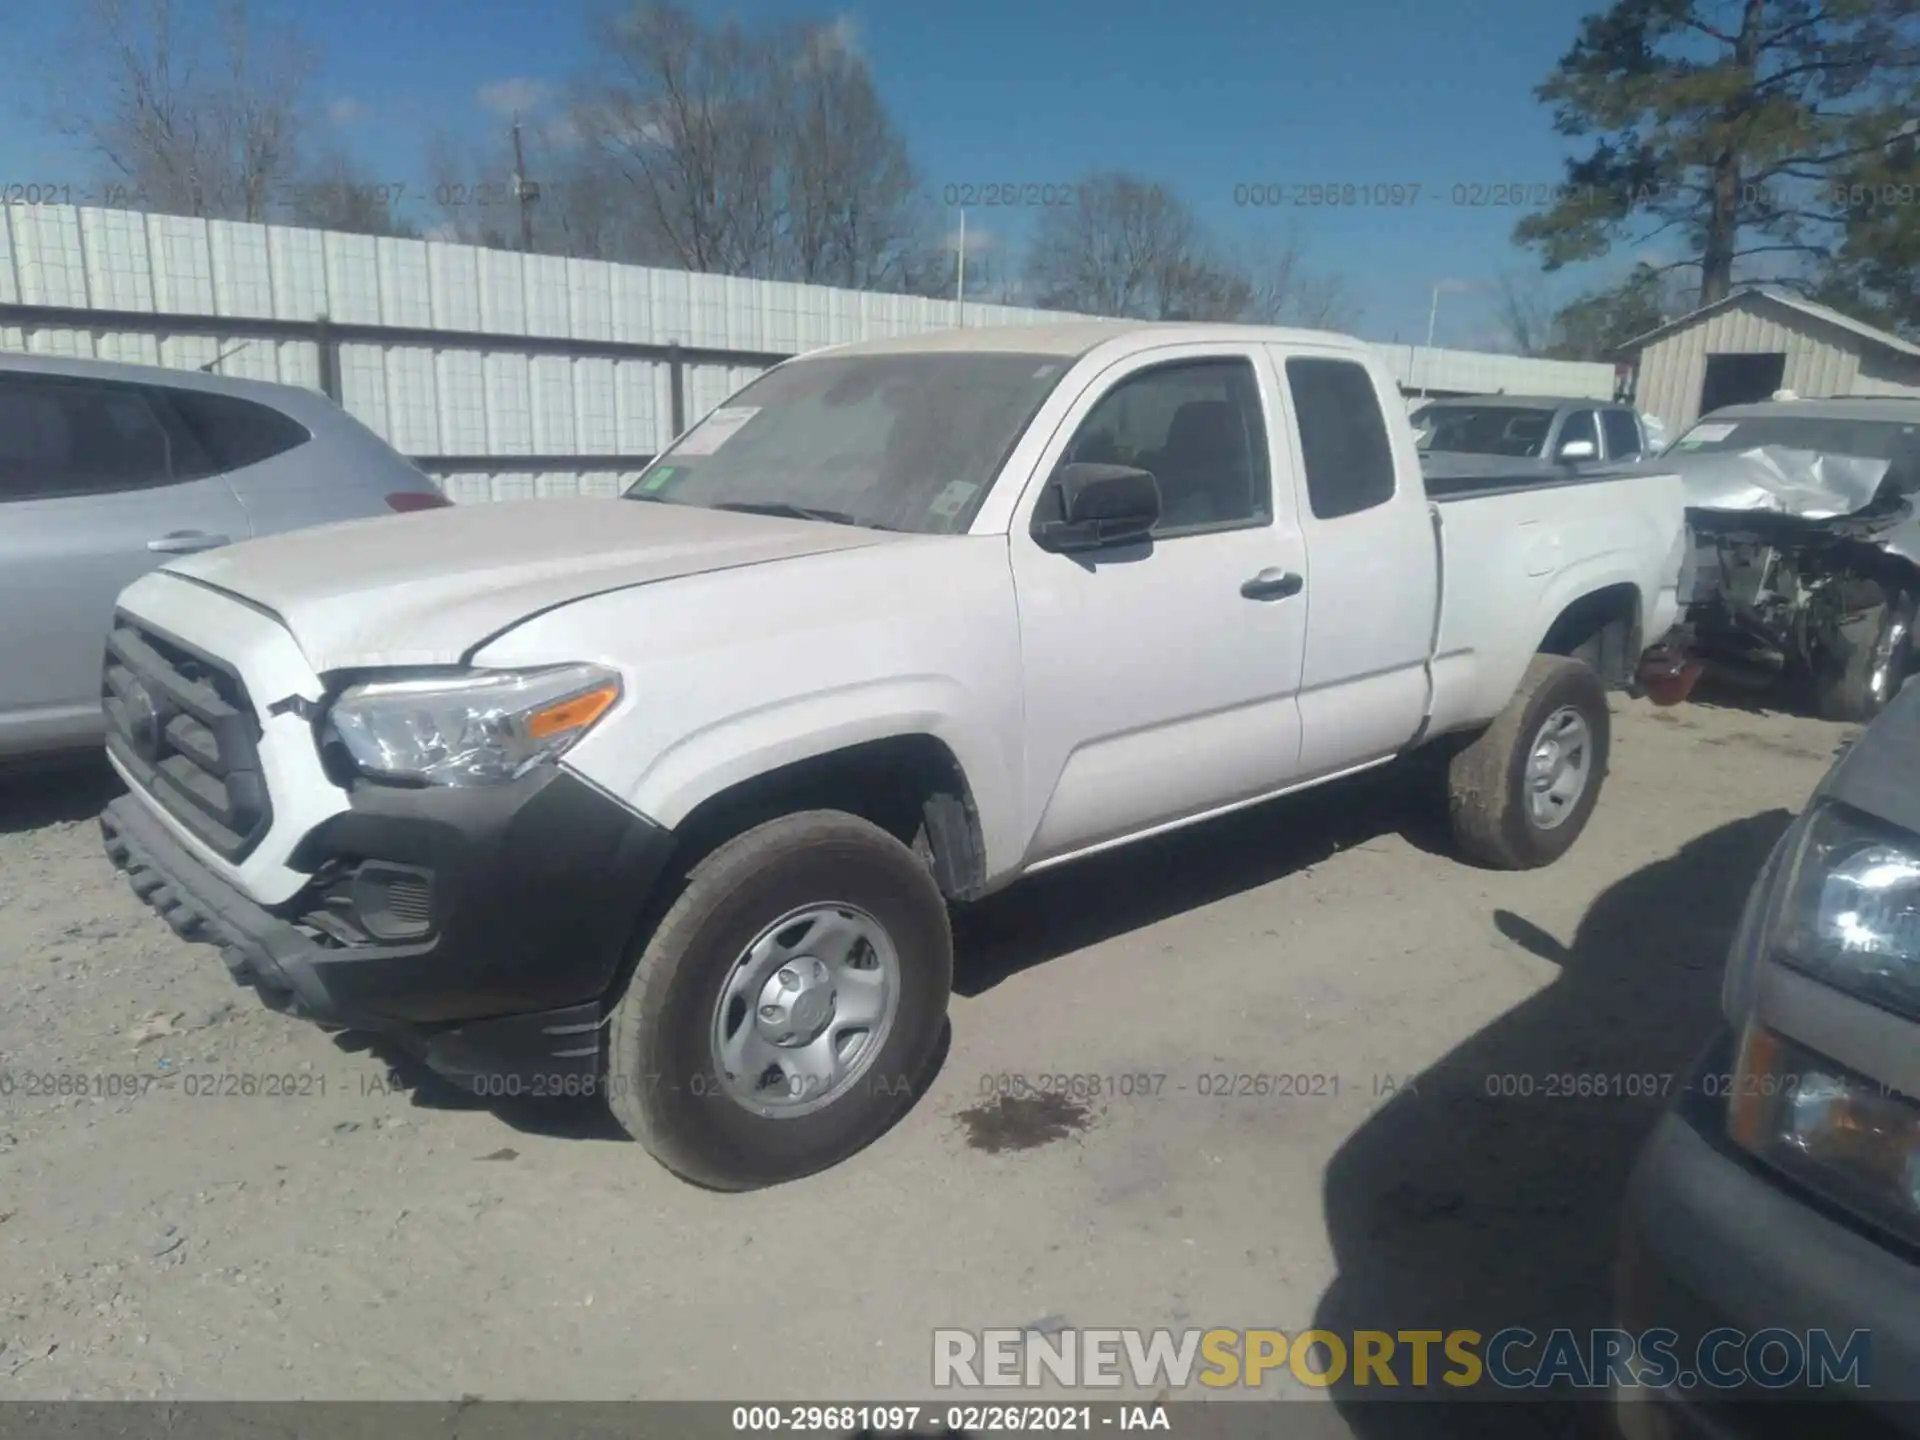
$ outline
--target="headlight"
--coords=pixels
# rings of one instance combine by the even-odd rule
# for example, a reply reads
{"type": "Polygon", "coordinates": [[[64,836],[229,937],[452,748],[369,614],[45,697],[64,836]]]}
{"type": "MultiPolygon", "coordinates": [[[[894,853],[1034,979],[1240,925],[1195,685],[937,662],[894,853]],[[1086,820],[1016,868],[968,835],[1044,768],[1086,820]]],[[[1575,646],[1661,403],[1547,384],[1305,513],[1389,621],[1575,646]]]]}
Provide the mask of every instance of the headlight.
{"type": "Polygon", "coordinates": [[[615,704],[621,692],[618,674],[603,667],[584,664],[518,671],[478,671],[449,675],[372,681],[347,688],[329,713],[338,738],[364,772],[390,779],[449,786],[489,785],[511,780],[565,752],[615,704]]]}
{"type": "Polygon", "coordinates": [[[1855,1211],[1904,1234],[1920,1234],[1920,1103],[1811,1053],[1754,1022],[1745,1031],[1729,1097],[1728,1130],[1731,1137],[1749,1151],[1855,1211]]]}
{"type": "Polygon", "coordinates": [[[1723,1003],[1742,1040],[1734,1075],[1725,1080],[1728,1135],[1743,1148],[1856,1212],[1905,1234],[1920,1234],[1920,1102],[1805,1049],[1752,1019],[1756,967],[1769,961],[1794,969],[1871,1005],[1920,1019],[1920,839],[1837,804],[1819,803],[1782,837],[1749,901],[1730,955],[1723,1003]]]}
{"type": "Polygon", "coordinates": [[[1780,962],[1872,1004],[1920,1020],[1920,841],[1836,806],[1825,805],[1809,818],[1789,875],[1772,952],[1780,962]]]}

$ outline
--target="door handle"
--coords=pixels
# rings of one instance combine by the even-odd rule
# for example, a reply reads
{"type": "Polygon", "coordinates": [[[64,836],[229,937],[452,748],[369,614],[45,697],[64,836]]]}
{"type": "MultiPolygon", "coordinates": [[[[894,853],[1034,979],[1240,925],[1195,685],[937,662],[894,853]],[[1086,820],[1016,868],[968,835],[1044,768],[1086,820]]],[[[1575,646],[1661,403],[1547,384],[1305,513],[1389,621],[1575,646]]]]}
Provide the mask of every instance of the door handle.
{"type": "Polygon", "coordinates": [[[1239,589],[1242,596],[1253,600],[1268,601],[1287,598],[1300,592],[1304,585],[1303,576],[1271,567],[1260,571],[1257,575],[1243,583],[1239,589]]]}
{"type": "Polygon", "coordinates": [[[201,531],[175,531],[147,542],[147,548],[154,552],[172,554],[192,553],[222,546],[231,543],[228,535],[201,531]]]}

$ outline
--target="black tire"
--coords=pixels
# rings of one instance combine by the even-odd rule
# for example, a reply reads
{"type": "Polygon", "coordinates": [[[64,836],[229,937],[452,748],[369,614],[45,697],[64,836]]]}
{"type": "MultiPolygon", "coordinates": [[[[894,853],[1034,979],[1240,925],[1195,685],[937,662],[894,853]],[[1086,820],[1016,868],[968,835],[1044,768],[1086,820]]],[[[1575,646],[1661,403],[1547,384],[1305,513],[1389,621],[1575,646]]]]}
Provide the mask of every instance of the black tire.
{"type": "Polygon", "coordinates": [[[1582,661],[1551,655],[1535,655],[1508,705],[1487,729],[1451,757],[1448,774],[1449,808],[1454,843],[1470,858],[1493,868],[1520,870],[1550,865],[1571,847],[1587,824],[1605,779],[1610,745],[1610,717],[1605,687],[1597,673],[1582,661]],[[1536,821],[1529,805],[1528,767],[1535,743],[1546,720],[1569,707],[1586,723],[1591,750],[1584,787],[1557,823],[1546,827],[1536,821]]]}
{"type": "Polygon", "coordinates": [[[1874,718],[1896,695],[1912,663],[1916,595],[1909,591],[1896,593],[1862,613],[1840,628],[1838,645],[1821,658],[1814,677],[1815,712],[1822,718],[1837,721],[1864,723],[1874,718]]]}
{"type": "Polygon", "coordinates": [[[795,1179],[835,1165],[880,1137],[914,1100],[936,1053],[951,989],[952,941],[945,902],[926,866],[908,848],[866,820],[838,811],[810,811],[775,819],[744,832],[702,859],[645,944],[609,1024],[608,1099],[616,1120],[659,1161],[683,1178],[715,1190],[748,1190],[795,1179]],[[810,1113],[771,1118],[753,1112],[726,1092],[714,1074],[711,1025],[734,961],[765,928],[802,906],[836,903],[859,907],[883,927],[899,959],[899,994],[892,1024],[867,1070],[846,1092],[810,1113]]]}

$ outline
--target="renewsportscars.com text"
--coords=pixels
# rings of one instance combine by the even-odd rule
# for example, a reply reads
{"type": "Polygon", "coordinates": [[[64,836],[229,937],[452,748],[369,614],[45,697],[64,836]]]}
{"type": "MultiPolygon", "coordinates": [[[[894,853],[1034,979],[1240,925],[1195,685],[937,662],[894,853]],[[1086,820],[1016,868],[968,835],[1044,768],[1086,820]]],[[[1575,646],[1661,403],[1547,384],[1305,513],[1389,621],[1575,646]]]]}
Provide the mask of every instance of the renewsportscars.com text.
{"type": "Polygon", "coordinates": [[[1761,1388],[1848,1386],[1865,1389],[1871,1386],[1870,1332],[1714,1329],[1689,1346],[1672,1329],[1537,1332],[1512,1326],[1489,1334],[1474,1330],[1307,1330],[1291,1334],[1275,1329],[1067,1329],[1048,1334],[1012,1329],[934,1331],[932,1380],[939,1388],[1121,1387],[1155,1390],[1256,1388],[1277,1383],[1317,1387],[1421,1388],[1435,1383],[1456,1389],[1761,1388]]]}

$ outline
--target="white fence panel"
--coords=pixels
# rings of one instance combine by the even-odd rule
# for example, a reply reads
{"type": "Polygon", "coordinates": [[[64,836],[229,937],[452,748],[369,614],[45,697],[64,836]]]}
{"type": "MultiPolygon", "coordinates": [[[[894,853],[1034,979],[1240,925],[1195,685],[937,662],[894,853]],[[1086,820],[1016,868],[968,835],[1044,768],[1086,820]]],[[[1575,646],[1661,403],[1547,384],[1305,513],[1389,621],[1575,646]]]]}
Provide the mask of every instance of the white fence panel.
{"type": "MultiPolygon", "coordinates": [[[[589,353],[595,343],[670,346],[777,356],[860,339],[919,333],[955,325],[1047,323],[1069,317],[1046,311],[666,270],[429,242],[68,206],[0,206],[0,304],[211,317],[417,328],[455,335],[539,337],[546,349],[532,354],[506,342],[487,347],[343,339],[337,346],[337,384],[342,405],[405,453],[426,457],[500,457],[508,465],[442,473],[455,499],[500,499],[551,493],[610,493],[626,482],[620,471],[510,468],[512,456],[645,456],[672,440],[671,367],[663,360],[589,353]],[[586,354],[552,353],[575,340],[586,354]]],[[[325,372],[318,340],[250,335],[164,334],[72,320],[0,325],[0,348],[198,368],[321,389],[325,372]]],[[[1613,367],[1408,346],[1380,346],[1402,387],[1605,396],[1612,392],[1613,367]]],[[[690,425],[757,373],[756,365],[696,356],[682,364],[682,420],[690,425]]]]}

